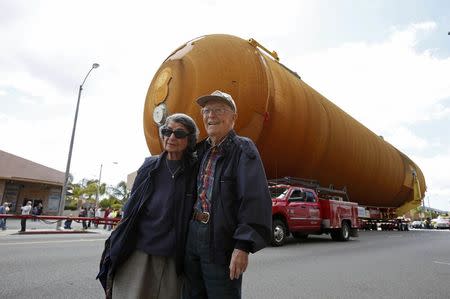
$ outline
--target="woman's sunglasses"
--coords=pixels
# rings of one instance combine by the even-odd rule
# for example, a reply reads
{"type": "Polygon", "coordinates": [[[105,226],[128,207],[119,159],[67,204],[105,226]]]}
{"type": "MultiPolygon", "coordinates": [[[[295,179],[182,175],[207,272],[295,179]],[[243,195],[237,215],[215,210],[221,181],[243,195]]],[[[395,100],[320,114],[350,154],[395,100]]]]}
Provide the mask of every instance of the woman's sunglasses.
{"type": "Polygon", "coordinates": [[[172,134],[172,132],[175,136],[175,137],[179,139],[187,137],[187,136],[191,134],[185,131],[180,129],[174,130],[173,130],[169,128],[164,128],[161,130],[161,134],[166,137],[170,137],[172,134]]]}

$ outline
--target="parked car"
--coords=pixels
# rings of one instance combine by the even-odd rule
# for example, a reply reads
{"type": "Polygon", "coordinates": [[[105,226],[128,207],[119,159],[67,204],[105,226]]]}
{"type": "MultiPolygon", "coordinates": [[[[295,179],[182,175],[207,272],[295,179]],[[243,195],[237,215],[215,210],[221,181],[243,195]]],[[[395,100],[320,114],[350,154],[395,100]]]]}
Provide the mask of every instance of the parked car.
{"type": "Polygon", "coordinates": [[[434,228],[439,229],[449,229],[450,227],[450,219],[436,219],[434,223],[434,228]]]}
{"type": "Polygon", "coordinates": [[[424,227],[422,221],[414,221],[411,223],[411,227],[414,228],[419,229],[417,228],[422,228],[424,227]]]}

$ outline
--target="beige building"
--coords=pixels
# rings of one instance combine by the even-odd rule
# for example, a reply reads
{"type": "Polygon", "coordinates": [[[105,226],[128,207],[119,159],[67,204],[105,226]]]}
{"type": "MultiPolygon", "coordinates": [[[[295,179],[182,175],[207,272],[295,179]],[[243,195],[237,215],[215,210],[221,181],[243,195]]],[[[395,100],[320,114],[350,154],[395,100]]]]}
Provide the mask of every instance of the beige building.
{"type": "Polygon", "coordinates": [[[133,172],[129,174],[128,173],[126,185],[128,190],[130,190],[130,192],[131,192],[133,185],[137,175],[137,171],[135,171],[133,172]]]}
{"type": "Polygon", "coordinates": [[[65,173],[28,160],[0,150],[0,203],[9,202],[11,205],[10,213],[20,213],[20,207],[28,201],[32,201],[32,205],[35,206],[42,202],[43,206],[43,214],[48,215],[57,215],[61,196],[61,192],[64,180],[65,173]]]}

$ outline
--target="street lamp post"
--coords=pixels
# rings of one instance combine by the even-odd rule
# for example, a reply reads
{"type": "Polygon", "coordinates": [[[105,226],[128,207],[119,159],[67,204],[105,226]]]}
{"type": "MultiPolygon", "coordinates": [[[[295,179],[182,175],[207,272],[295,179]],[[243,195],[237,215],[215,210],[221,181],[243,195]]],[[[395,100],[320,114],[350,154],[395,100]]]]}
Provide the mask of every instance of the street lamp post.
{"type": "MultiPolygon", "coordinates": [[[[61,194],[61,198],[59,208],[58,215],[62,215],[63,214],[66,196],[68,181],[69,174],[71,161],[73,145],[74,141],[75,134],[78,115],[81,93],[83,89],[83,86],[85,82],[92,70],[99,67],[99,63],[94,63],[89,71],[85,77],[82,83],[79,87],[78,97],[75,115],[70,144],[67,162],[66,168],[63,188],[61,194]]],[[[57,227],[61,227],[61,221],[59,221],[57,225],[57,227]]]]}
{"type": "Polygon", "coordinates": [[[97,185],[97,187],[95,201],[95,206],[94,210],[95,212],[98,208],[99,191],[101,182],[102,169],[103,165],[103,164],[101,164],[100,168],[99,177],[97,185]]]}
{"type": "MultiPolygon", "coordinates": [[[[100,167],[98,183],[97,182],[97,187],[95,201],[95,211],[98,208],[100,192],[101,180],[102,174],[103,162],[100,167]]],[[[119,163],[117,162],[112,162],[112,164],[116,165],[119,163]]]]}
{"type": "MultiPolygon", "coordinates": [[[[97,187],[95,200],[94,211],[94,217],[97,217],[98,213],[98,208],[99,210],[98,203],[99,195],[99,191],[101,180],[101,178],[103,165],[102,163],[100,167],[99,178],[97,183],[97,187]]],[[[94,227],[96,228],[98,227],[98,223],[96,222],[94,222],[94,227]]]]}

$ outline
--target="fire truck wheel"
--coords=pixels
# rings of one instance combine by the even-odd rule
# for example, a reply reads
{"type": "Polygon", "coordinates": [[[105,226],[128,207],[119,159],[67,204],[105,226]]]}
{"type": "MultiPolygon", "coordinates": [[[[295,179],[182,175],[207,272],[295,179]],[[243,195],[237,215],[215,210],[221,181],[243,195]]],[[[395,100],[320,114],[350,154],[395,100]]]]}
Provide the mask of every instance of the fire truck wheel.
{"type": "Polygon", "coordinates": [[[339,241],[339,231],[332,230],[330,234],[333,241],[339,241]]]}
{"type": "Polygon", "coordinates": [[[339,240],[342,241],[348,241],[350,237],[350,228],[347,222],[343,222],[341,228],[339,232],[339,240]]]}
{"type": "Polygon", "coordinates": [[[273,246],[281,246],[284,244],[286,237],[287,234],[286,227],[283,221],[279,220],[274,220],[273,223],[272,228],[273,226],[272,233],[272,242],[271,242],[273,246]]]}
{"type": "Polygon", "coordinates": [[[336,230],[331,231],[330,235],[331,235],[332,240],[337,241],[348,241],[350,237],[350,228],[347,222],[343,222],[341,228],[336,230]]]}
{"type": "Polygon", "coordinates": [[[292,233],[295,239],[302,240],[304,240],[308,238],[308,234],[304,233],[301,233],[295,232],[293,233],[292,233]]]}

